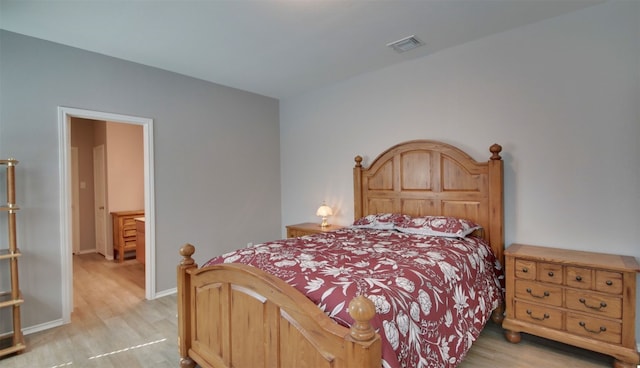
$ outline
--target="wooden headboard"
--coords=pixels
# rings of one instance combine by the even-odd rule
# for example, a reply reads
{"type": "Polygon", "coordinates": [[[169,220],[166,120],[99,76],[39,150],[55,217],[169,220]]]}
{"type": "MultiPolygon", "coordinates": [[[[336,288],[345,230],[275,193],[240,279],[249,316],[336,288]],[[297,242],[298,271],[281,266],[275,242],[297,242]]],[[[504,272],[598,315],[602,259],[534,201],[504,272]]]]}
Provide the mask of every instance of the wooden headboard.
{"type": "Polygon", "coordinates": [[[487,162],[477,162],[460,149],[445,143],[428,140],[413,140],[396,145],[381,153],[366,169],[362,165],[362,157],[356,155],[354,171],[354,215],[355,219],[371,214],[382,213],[401,213],[413,216],[435,215],[450,216],[467,219],[480,224],[483,228],[481,234],[490,244],[498,259],[504,264],[503,254],[504,244],[503,163],[500,153],[503,148],[497,143],[488,148],[492,155],[487,162]]]}

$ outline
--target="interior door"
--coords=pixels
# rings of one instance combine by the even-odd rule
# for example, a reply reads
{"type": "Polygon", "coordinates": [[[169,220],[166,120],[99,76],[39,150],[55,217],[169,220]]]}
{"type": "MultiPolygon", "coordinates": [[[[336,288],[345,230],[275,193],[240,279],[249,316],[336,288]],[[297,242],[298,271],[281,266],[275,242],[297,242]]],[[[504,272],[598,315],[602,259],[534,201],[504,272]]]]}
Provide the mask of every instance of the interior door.
{"type": "Polygon", "coordinates": [[[80,250],[80,215],[79,190],[78,147],[71,147],[71,163],[72,171],[71,175],[72,197],[71,210],[72,208],[72,248],[73,254],[79,254],[80,250]]]}
{"type": "Polygon", "coordinates": [[[106,187],[105,164],[105,145],[100,145],[93,148],[94,191],[95,226],[96,240],[96,248],[97,252],[103,255],[108,259],[112,259],[113,255],[107,252],[107,233],[106,198],[106,187]]]}

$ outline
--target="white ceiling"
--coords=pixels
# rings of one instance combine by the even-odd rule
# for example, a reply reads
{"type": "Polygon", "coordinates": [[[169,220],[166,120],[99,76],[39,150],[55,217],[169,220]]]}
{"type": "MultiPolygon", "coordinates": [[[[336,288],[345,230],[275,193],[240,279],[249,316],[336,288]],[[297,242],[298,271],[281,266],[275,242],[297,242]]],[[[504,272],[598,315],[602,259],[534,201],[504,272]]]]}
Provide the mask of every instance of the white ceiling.
{"type": "Polygon", "coordinates": [[[372,0],[366,1],[296,0],[283,1],[263,0],[206,1],[184,0],[163,1],[141,0],[58,0],[52,1],[0,0],[0,28],[6,30],[156,67],[213,82],[277,98],[285,98],[349,78],[355,75],[426,55],[489,35],[580,9],[606,0],[447,0],[413,1],[372,0]],[[414,34],[427,45],[402,54],[395,52],[385,44],[414,34]]]}

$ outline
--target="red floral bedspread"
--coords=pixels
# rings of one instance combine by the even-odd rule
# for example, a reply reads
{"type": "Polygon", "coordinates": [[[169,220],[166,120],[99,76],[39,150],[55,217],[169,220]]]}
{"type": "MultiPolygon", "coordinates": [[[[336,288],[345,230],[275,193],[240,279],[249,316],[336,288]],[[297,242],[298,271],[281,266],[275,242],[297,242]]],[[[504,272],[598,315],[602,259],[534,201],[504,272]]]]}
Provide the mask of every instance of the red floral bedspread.
{"type": "Polygon", "coordinates": [[[252,265],[281,278],[301,291],[338,323],[348,326],[353,322],[347,311],[348,303],[357,295],[364,294],[375,303],[377,315],[372,322],[382,337],[383,367],[455,367],[460,363],[486,323],[492,310],[502,301],[501,266],[484,240],[474,237],[462,239],[405,234],[392,230],[380,230],[346,228],[332,232],[270,242],[239,250],[210,260],[205,265],[221,263],[242,263],[252,265]]]}

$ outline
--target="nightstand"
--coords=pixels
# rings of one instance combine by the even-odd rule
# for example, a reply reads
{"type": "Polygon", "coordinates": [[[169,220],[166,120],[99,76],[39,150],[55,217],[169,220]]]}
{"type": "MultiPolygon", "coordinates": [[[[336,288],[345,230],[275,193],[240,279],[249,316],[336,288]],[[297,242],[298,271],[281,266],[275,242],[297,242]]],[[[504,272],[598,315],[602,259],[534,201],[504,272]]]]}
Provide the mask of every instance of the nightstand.
{"type": "Polygon", "coordinates": [[[506,339],[513,343],[520,342],[520,332],[527,333],[602,353],[614,357],[614,367],[635,368],[640,361],[635,341],[636,273],[640,271],[640,266],[634,257],[518,244],[513,244],[505,250],[506,292],[506,317],[503,322],[506,339]]]}
{"type": "Polygon", "coordinates": [[[309,235],[327,232],[343,228],[343,226],[337,225],[330,225],[325,227],[321,227],[319,223],[311,223],[303,223],[291,225],[286,226],[287,232],[287,238],[299,237],[309,235]]]}

